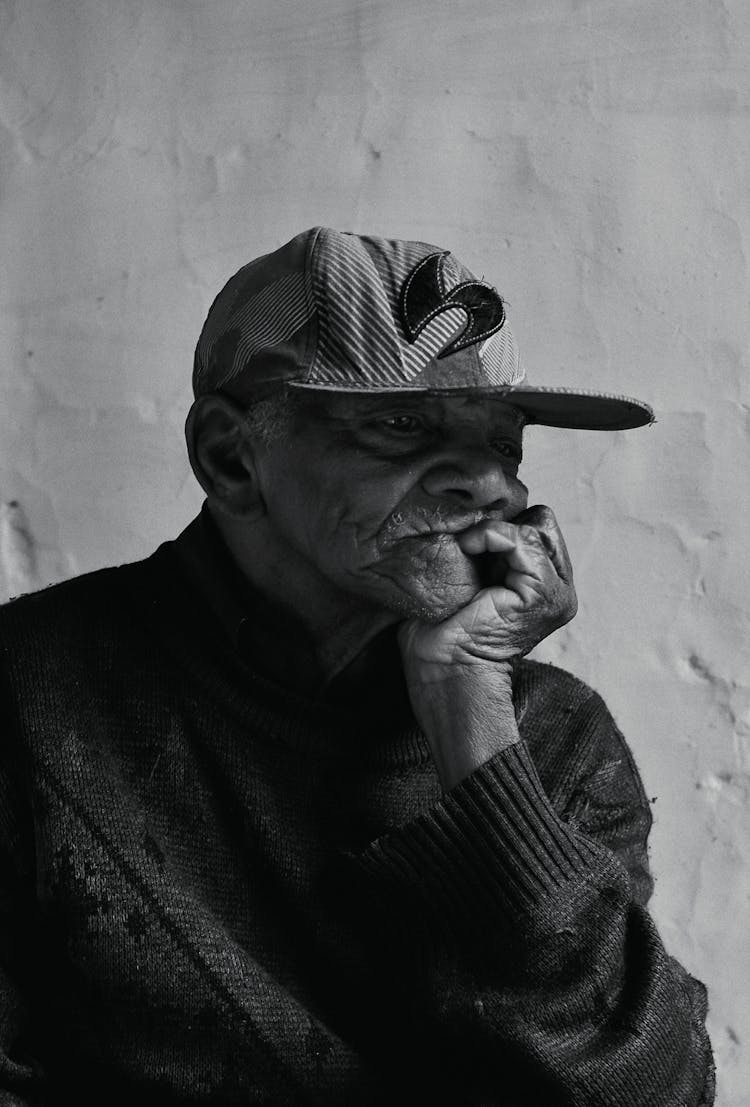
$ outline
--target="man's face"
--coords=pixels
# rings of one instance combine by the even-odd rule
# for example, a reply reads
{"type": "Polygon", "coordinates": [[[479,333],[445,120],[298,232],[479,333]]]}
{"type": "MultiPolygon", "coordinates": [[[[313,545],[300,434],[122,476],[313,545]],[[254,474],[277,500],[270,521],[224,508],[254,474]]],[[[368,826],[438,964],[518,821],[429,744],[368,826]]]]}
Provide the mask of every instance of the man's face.
{"type": "Polygon", "coordinates": [[[257,451],[258,476],[276,546],[281,548],[291,569],[306,573],[312,587],[330,587],[348,602],[433,621],[442,620],[470,601],[485,581],[479,564],[462,553],[454,535],[488,517],[510,520],[527,506],[527,489],[517,476],[522,454],[522,424],[516,410],[499,400],[475,397],[349,395],[341,393],[302,393],[288,432],[257,451]]]}

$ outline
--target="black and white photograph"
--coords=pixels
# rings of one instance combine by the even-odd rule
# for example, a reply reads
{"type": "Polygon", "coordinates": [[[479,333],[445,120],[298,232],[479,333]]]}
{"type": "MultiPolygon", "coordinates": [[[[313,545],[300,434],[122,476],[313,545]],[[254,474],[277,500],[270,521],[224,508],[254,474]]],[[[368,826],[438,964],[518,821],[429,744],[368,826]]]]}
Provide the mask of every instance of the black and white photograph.
{"type": "Polygon", "coordinates": [[[739,0],[0,0],[0,1107],[746,1107],[750,1100],[750,371],[750,6],[739,0]]]}

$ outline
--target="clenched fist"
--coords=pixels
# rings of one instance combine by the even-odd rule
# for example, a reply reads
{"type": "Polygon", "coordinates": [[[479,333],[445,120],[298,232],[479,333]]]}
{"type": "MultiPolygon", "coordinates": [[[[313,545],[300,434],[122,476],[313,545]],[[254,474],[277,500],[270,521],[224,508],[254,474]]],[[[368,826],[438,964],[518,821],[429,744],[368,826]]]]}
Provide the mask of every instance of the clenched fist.
{"type": "Polygon", "coordinates": [[[570,621],[576,613],[577,603],[571,566],[564,540],[551,509],[541,505],[526,509],[513,522],[491,521],[483,522],[457,535],[456,540],[467,557],[480,559],[489,581],[466,606],[441,624],[429,625],[412,619],[402,627],[400,638],[405,661],[428,664],[465,664],[477,661],[504,663],[527,653],[552,632],[570,621]]]}
{"type": "Polygon", "coordinates": [[[573,618],[578,609],[571,565],[565,543],[552,510],[540,505],[527,509],[510,522],[487,520],[455,536],[465,556],[476,561],[487,583],[466,606],[436,626],[412,619],[403,624],[399,633],[404,669],[414,711],[428,738],[445,787],[452,786],[498,750],[518,739],[512,703],[511,672],[513,659],[525,655],[543,639],[573,618]]]}

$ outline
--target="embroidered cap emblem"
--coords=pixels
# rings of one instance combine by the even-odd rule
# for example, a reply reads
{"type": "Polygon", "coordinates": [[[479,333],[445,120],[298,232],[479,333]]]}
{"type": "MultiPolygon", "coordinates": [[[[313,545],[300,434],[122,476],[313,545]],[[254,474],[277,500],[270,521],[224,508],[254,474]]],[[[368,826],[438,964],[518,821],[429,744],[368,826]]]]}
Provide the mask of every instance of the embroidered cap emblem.
{"type": "Polygon", "coordinates": [[[411,272],[402,286],[399,305],[402,323],[409,342],[414,343],[429,322],[441,313],[458,307],[464,309],[468,320],[466,328],[437,355],[441,358],[487,338],[501,329],[506,317],[502,298],[495,288],[481,281],[463,281],[447,291],[445,287],[444,260],[450,253],[446,251],[428,255],[411,272]]]}

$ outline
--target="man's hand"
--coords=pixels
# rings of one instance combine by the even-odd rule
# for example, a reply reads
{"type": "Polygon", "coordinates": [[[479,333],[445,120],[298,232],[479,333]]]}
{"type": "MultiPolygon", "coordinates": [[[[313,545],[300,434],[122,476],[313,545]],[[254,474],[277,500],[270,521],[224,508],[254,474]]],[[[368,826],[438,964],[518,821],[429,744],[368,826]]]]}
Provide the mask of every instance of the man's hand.
{"type": "Polygon", "coordinates": [[[481,523],[456,536],[465,555],[478,560],[490,581],[471,602],[448,619],[434,626],[412,619],[402,625],[399,635],[405,674],[415,714],[426,733],[444,786],[448,789],[503,747],[518,740],[512,701],[511,676],[513,660],[528,653],[539,642],[574,617],[577,607],[571,564],[561,532],[550,508],[538,505],[521,513],[512,523],[493,521],[481,523]]]}
{"type": "Polygon", "coordinates": [[[481,560],[488,574],[496,581],[479,591],[472,601],[450,618],[436,626],[413,620],[403,625],[400,638],[405,661],[425,665],[482,662],[506,663],[525,654],[551,633],[572,619],[577,609],[572,569],[564,540],[551,509],[541,505],[526,509],[511,522],[491,521],[481,523],[457,535],[457,542],[468,557],[481,560]]]}

